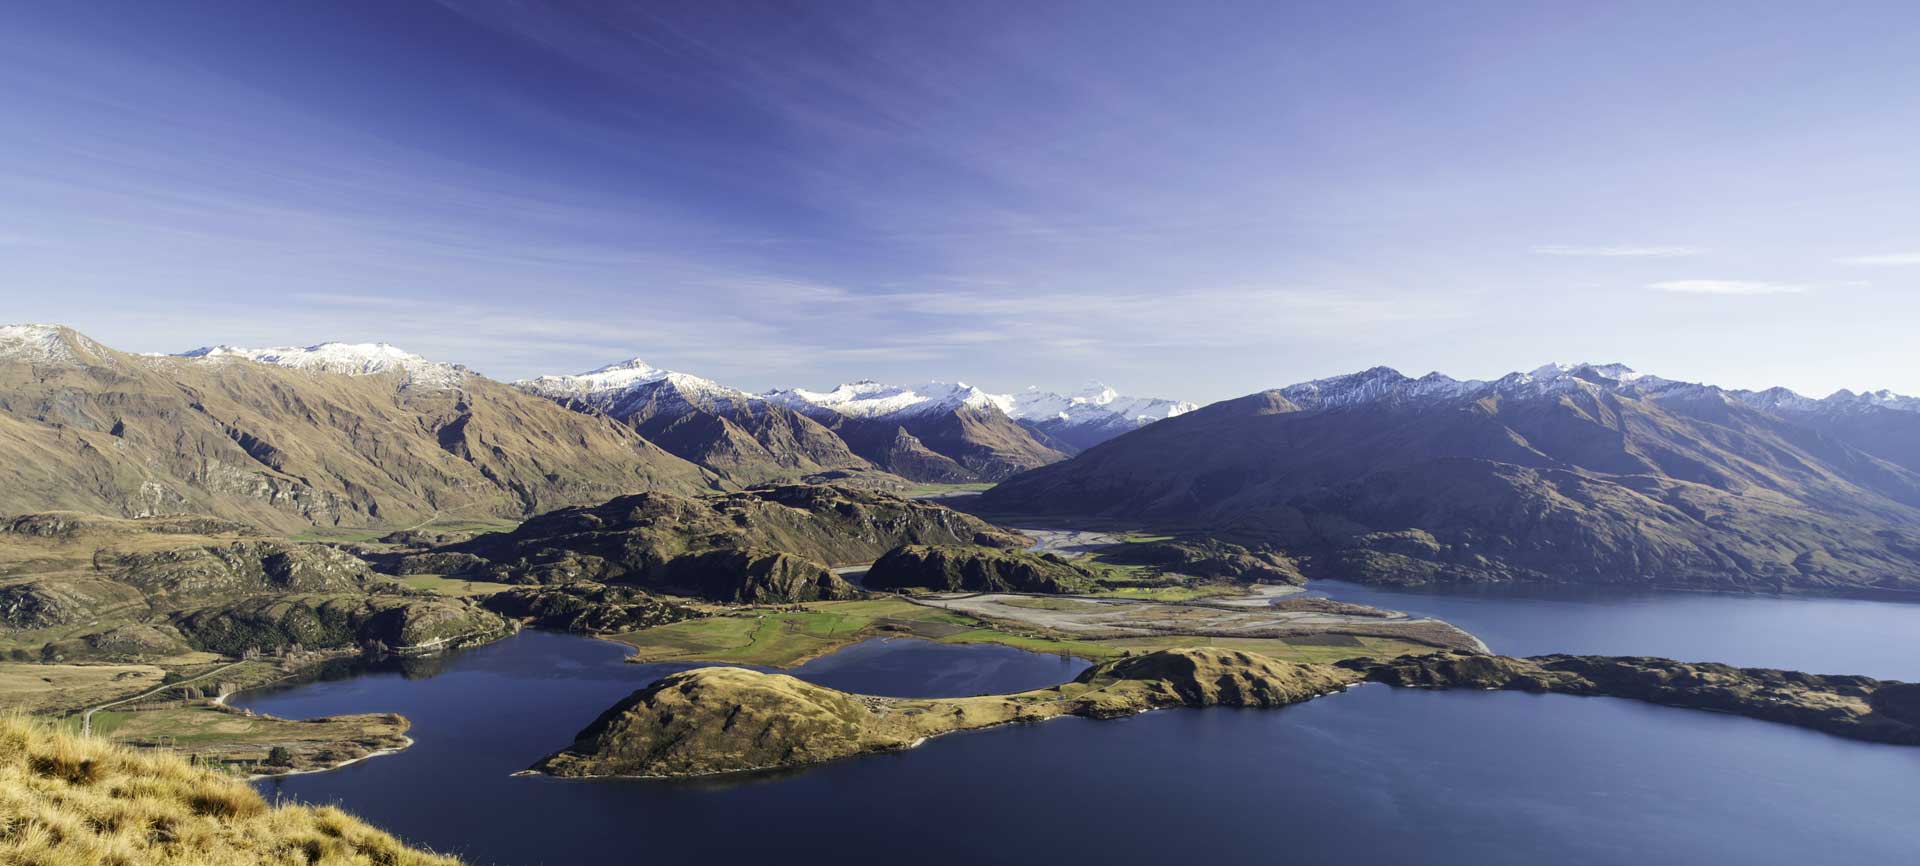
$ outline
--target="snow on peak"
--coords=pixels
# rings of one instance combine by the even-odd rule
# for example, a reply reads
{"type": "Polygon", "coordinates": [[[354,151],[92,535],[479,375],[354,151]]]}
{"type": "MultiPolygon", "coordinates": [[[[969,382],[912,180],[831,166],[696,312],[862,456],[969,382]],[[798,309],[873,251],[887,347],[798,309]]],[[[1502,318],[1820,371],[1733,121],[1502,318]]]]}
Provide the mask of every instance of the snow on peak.
{"type": "Polygon", "coordinates": [[[459,387],[464,381],[464,372],[454,365],[429,360],[386,343],[350,343],[328,342],[304,347],[249,348],[221,345],[205,347],[182,353],[177,357],[206,361],[219,362],[237,359],[312,372],[353,376],[366,376],[397,372],[405,376],[407,386],[439,389],[459,387]]]}
{"type": "Polygon", "coordinates": [[[671,371],[655,367],[637,357],[626,361],[607,365],[584,373],[572,375],[546,375],[514,382],[517,387],[548,395],[582,395],[623,390],[660,381],[675,374],[671,371]]]}
{"type": "Polygon", "coordinates": [[[1790,412],[1862,412],[1880,409],[1908,412],[1920,412],[1920,398],[1903,395],[1884,389],[1858,393],[1845,389],[1837,391],[1825,398],[1808,398],[1783,388],[1776,388],[1760,392],[1734,392],[1738,397],[1750,405],[1790,412]]]}
{"type": "Polygon", "coordinates": [[[1007,414],[1014,419],[1037,423],[1053,423],[1071,427],[1087,426],[1128,428],[1179,415],[1198,407],[1190,402],[1127,396],[1102,382],[1090,382],[1073,395],[1063,395],[1040,390],[1037,386],[1031,386],[1011,398],[1007,414]]]}
{"type": "Polygon", "coordinates": [[[515,387],[555,400],[572,400],[591,405],[618,418],[623,418],[650,403],[665,401],[710,408],[722,404],[755,402],[758,397],[698,376],[655,367],[637,357],[576,375],[548,375],[514,382],[515,387]]]}
{"type": "Polygon", "coordinates": [[[1529,371],[1510,373],[1496,380],[1459,380],[1434,371],[1414,380],[1389,367],[1377,367],[1356,373],[1309,381],[1280,389],[1284,396],[1304,409],[1332,408],[1381,402],[1420,404],[1496,395],[1511,398],[1527,398],[1591,388],[1627,390],[1642,397],[1670,393],[1679,383],[1644,374],[1622,364],[1550,363],[1529,371]]]}
{"type": "Polygon", "coordinates": [[[1514,372],[1495,380],[1456,380],[1436,372],[1415,380],[1386,367],[1306,382],[1280,389],[1282,394],[1303,409],[1311,410],[1380,402],[1419,404],[1496,396],[1515,400],[1582,391],[1618,393],[1637,398],[1666,400],[1703,399],[1736,402],[1764,411],[1778,413],[1803,413],[1827,411],[1866,411],[1875,408],[1920,412],[1920,399],[1883,390],[1858,394],[1843,390],[1823,399],[1808,398],[1783,387],[1760,391],[1728,390],[1709,385],[1673,380],[1643,373],[1622,364],[1552,363],[1524,372],[1514,372]]]}
{"type": "Polygon", "coordinates": [[[932,382],[914,386],[890,386],[867,379],[840,385],[830,391],[813,391],[799,388],[769,391],[764,396],[768,400],[797,409],[817,413],[824,411],[852,417],[877,418],[914,415],[965,408],[983,410],[990,407],[1008,413],[1013,407],[1013,398],[1003,395],[993,395],[962,382],[932,382]]]}
{"type": "Polygon", "coordinates": [[[1435,371],[1415,380],[1392,368],[1379,366],[1359,372],[1304,382],[1281,389],[1283,396],[1303,409],[1334,408],[1378,402],[1404,402],[1456,398],[1485,387],[1487,382],[1456,380],[1435,371]]]}
{"type": "Polygon", "coordinates": [[[0,325],[0,359],[44,366],[82,367],[109,357],[109,348],[61,324],[30,324],[0,325]]]}

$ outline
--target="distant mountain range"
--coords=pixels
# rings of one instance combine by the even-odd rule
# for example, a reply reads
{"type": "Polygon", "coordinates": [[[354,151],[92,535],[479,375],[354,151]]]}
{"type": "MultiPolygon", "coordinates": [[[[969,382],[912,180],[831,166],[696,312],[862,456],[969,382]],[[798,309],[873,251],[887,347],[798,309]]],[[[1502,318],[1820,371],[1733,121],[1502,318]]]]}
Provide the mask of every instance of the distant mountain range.
{"type": "Polygon", "coordinates": [[[1051,462],[1152,421],[1192,409],[1193,403],[1125,397],[1099,384],[1071,397],[1031,389],[1019,395],[994,395],[963,383],[932,383],[907,387],[866,381],[844,384],[828,391],[789,389],[753,394],[689,374],[665,370],[635,359],[576,375],[539,377],[515,382],[516,386],[574,409],[599,412],[626,423],[669,451],[746,483],[830,473],[884,472],[921,483],[995,481],[1051,462]]]}
{"type": "Polygon", "coordinates": [[[1265,539],[1300,557],[1312,577],[1407,583],[1511,581],[1584,582],[1746,589],[1920,589],[1920,401],[1882,392],[1809,399],[1781,389],[1753,392],[1662,379],[1615,364],[1553,365],[1488,381],[1406,376],[1385,367],[1299,384],[1220,403],[1124,434],[1066,461],[1017,476],[983,495],[983,507],[1005,512],[1116,518],[1142,523],[1232,531],[1265,539]]]}
{"type": "Polygon", "coordinates": [[[199,511],[285,530],[310,525],[404,525],[436,517],[515,517],[649,489],[683,493],[807,479],[895,487],[914,482],[987,482],[1060,459],[1086,445],[1187,408],[1189,404],[1121,398],[1104,388],[1086,395],[990,395],[962,384],[894,388],[861,382],[820,394],[795,389],[758,395],[632,360],[574,376],[544,376],[509,385],[381,343],[265,348],[212,346],[172,355],[124,354],[57,324],[0,327],[0,512],[70,509],[125,516],[199,511]]]}
{"type": "Polygon", "coordinates": [[[1254,537],[1296,558],[1309,576],[1389,582],[1549,581],[1744,589],[1920,589],[1920,400],[1883,391],[1810,398],[1782,389],[1743,391],[1665,379],[1615,364],[1553,365],[1488,381],[1406,376],[1385,367],[1294,385],[1198,408],[1167,400],[1126,398],[1098,385],[1076,394],[994,394],[959,383],[900,387],[860,381],[825,391],[791,389],[755,394],[633,360],[575,376],[545,376],[508,385],[380,343],[265,349],[211,347],[175,355],[124,354],[59,325],[0,326],[0,513],[67,509],[119,516],[204,513],[289,532],[312,526],[407,526],[437,518],[520,517],[649,490],[688,494],[805,479],[899,487],[911,481],[1003,481],[980,499],[994,513],[1094,519],[1254,537]]]}
{"type": "Polygon", "coordinates": [[[184,513],[209,514],[290,532],[313,526],[402,526],[436,518],[517,517],[647,489],[697,493],[724,483],[715,473],[668,453],[622,424],[575,412],[452,365],[432,362],[388,347],[332,344],[297,350],[200,349],[177,357],[121,353],[62,326],[0,326],[0,513],[72,510],[127,517],[184,513]]]}

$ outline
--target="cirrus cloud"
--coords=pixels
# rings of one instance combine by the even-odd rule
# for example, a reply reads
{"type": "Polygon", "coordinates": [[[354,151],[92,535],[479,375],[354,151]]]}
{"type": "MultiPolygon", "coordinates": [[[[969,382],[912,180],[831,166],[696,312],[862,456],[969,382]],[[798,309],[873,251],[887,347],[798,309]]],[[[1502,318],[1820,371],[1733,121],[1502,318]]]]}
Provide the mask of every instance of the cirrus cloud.
{"type": "Polygon", "coordinates": [[[1865,266],[1897,266],[1920,265],[1920,253],[1895,253],[1839,258],[1834,261],[1841,264],[1865,266]]]}
{"type": "Polygon", "coordinates": [[[1712,279],[1686,279],[1650,283],[1647,288],[1661,291],[1681,293],[1725,295],[1752,295],[1795,294],[1807,292],[1810,287],[1802,285],[1759,281],[1712,279]]]}
{"type": "Polygon", "coordinates": [[[1611,245],[1593,246],[1571,245],[1542,245],[1531,248],[1534,254],[1541,255],[1571,257],[1642,258],[1670,258],[1696,255],[1701,251],[1695,247],[1670,245],[1611,245]]]}

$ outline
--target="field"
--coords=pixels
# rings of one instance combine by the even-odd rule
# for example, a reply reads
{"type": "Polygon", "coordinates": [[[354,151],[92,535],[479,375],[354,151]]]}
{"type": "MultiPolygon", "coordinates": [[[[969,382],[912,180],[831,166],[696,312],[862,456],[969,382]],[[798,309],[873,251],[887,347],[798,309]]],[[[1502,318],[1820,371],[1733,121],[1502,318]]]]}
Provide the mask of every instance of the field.
{"type": "Polygon", "coordinates": [[[430,575],[410,575],[397,579],[412,588],[434,592],[442,595],[472,597],[491,595],[515,587],[510,584],[452,578],[430,575]]]}
{"type": "Polygon", "coordinates": [[[329,766],[380,750],[405,747],[408,724],[402,717],[388,714],[351,715],[299,721],[250,714],[202,702],[139,709],[102,711],[94,715],[94,733],[121,743],[147,748],[168,749],[203,763],[229,765],[253,771],[268,760],[270,750],[277,745],[289,751],[291,769],[329,766]]]}
{"type": "Polygon", "coordinates": [[[1197,581],[1171,586],[1140,585],[1136,586],[1117,585],[1112,581],[1103,581],[1103,588],[1089,594],[1094,596],[1170,602],[1241,595],[1247,591],[1245,585],[1220,582],[1205,582],[1197,581]]]}
{"type": "Polygon", "coordinates": [[[142,664],[94,665],[0,663],[0,710],[34,713],[53,710],[72,710],[135,694],[160,686],[166,673],[159,666],[142,664]]]}
{"type": "Polygon", "coordinates": [[[757,610],[682,622],[614,636],[610,639],[636,647],[635,661],[719,661],[776,667],[791,667],[867,637],[888,634],[938,639],[978,628],[974,619],[892,598],[872,600],[814,603],[801,610],[757,610]]]}
{"type": "Polygon", "coordinates": [[[996,485],[992,482],[977,482],[975,483],[929,483],[914,485],[900,491],[900,495],[916,498],[938,498],[938,497],[982,492],[996,485]]]}
{"type": "MultiPolygon", "coordinates": [[[[519,521],[500,518],[464,518],[442,517],[404,529],[428,532],[451,533],[467,532],[475,534],[510,531],[519,525],[519,521]]],[[[374,543],[383,537],[397,531],[394,527],[378,528],[318,528],[290,537],[295,541],[357,543],[374,543]]]]}

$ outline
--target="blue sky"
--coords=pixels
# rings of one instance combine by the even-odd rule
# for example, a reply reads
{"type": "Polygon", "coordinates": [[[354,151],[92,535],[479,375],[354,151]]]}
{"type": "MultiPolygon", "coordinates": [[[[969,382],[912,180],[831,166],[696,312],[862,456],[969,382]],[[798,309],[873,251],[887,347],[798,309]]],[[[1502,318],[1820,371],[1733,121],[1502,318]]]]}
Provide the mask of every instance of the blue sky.
{"type": "Polygon", "coordinates": [[[1555,360],[1619,361],[1669,377],[1824,393],[1840,387],[1920,391],[1920,159],[1920,11],[1910,5],[1390,3],[827,3],[171,2],[7,4],[0,25],[0,321],[62,321],[127,350],[381,339],[502,378],[585,369],[633,355],[746,387],[956,378],[1000,390],[1102,379],[1129,391],[1208,400],[1380,364],[1482,378],[1555,360]]]}

